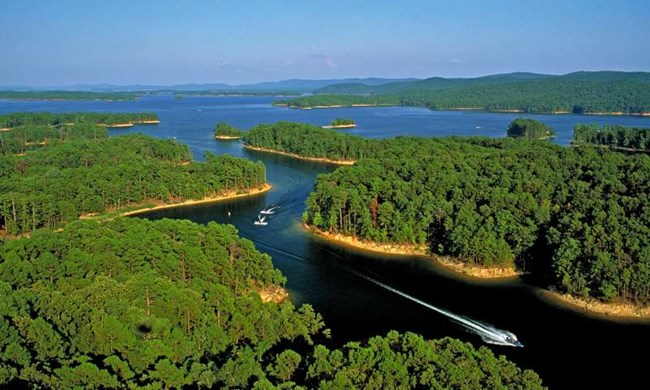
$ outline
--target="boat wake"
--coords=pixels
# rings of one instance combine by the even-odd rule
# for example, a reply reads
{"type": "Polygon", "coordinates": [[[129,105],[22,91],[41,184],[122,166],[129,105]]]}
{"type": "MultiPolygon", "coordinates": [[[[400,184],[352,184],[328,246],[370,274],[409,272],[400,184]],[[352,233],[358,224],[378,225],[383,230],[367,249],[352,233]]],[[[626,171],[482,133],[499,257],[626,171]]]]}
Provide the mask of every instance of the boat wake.
{"type": "Polygon", "coordinates": [[[363,278],[383,288],[419,304],[446,316],[464,327],[468,330],[477,335],[486,343],[506,346],[523,347],[523,345],[512,332],[496,328],[490,325],[459,315],[427,303],[365,275],[358,274],[363,278]]]}

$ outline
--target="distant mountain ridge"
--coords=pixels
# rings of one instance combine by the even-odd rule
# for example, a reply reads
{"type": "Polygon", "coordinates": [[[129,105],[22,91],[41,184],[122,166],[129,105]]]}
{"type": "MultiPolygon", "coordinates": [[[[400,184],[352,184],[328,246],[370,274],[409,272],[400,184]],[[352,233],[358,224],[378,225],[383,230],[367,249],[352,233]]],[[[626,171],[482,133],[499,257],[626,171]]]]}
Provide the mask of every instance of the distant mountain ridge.
{"type": "Polygon", "coordinates": [[[299,93],[310,93],[318,89],[331,85],[335,85],[343,83],[359,83],[370,86],[376,86],[384,84],[400,82],[409,82],[419,80],[414,78],[397,79],[381,78],[347,78],[345,79],[325,79],[321,80],[293,79],[271,82],[265,82],[237,85],[233,85],[222,83],[191,83],[168,85],[154,85],[140,84],[124,85],[102,84],[82,84],[46,87],[34,87],[19,85],[0,86],[0,90],[23,91],[79,91],[102,92],[157,91],[204,91],[227,92],[274,92],[289,91],[299,93]]]}
{"type": "Polygon", "coordinates": [[[297,108],[385,105],[422,106],[440,110],[457,109],[473,109],[502,112],[555,113],[632,114],[650,116],[650,72],[638,72],[598,71],[593,72],[581,71],[558,76],[523,72],[491,75],[474,78],[448,78],[434,77],[422,80],[394,82],[374,86],[356,82],[328,86],[315,91],[313,96],[300,97],[287,102],[275,102],[297,108]]]}

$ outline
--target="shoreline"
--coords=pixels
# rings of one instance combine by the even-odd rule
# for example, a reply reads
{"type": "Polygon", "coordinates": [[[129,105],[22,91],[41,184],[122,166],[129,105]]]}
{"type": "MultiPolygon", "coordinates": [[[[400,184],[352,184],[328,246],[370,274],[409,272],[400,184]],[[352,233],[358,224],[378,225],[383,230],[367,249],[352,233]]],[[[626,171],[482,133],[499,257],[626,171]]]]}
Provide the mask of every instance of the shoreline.
{"type": "Polygon", "coordinates": [[[241,136],[235,136],[219,135],[215,135],[215,139],[220,140],[238,140],[242,138],[241,136]]]}
{"type": "Polygon", "coordinates": [[[458,261],[454,261],[450,258],[428,254],[426,249],[407,244],[385,244],[359,240],[357,238],[340,234],[334,234],[320,230],[303,222],[301,226],[309,232],[327,241],[342,245],[347,246],[366,251],[393,255],[416,256],[425,257],[432,260],[446,270],[457,276],[461,276],[475,280],[488,281],[503,281],[516,279],[523,274],[512,268],[499,268],[501,267],[490,268],[462,263],[458,261]]]}
{"type": "MultiPolygon", "coordinates": [[[[432,260],[454,276],[458,276],[481,282],[491,281],[495,282],[508,281],[518,279],[523,273],[511,268],[488,268],[461,263],[448,258],[428,254],[412,245],[382,244],[362,241],[353,237],[325,232],[303,222],[302,225],[304,229],[320,238],[333,243],[367,251],[385,254],[417,256],[422,256],[432,260]]],[[[605,303],[592,299],[583,299],[567,294],[563,294],[547,289],[537,288],[537,296],[551,304],[581,312],[586,315],[593,316],[610,320],[644,322],[650,322],[650,307],[641,307],[628,303],[605,303]]]]}
{"type": "Polygon", "coordinates": [[[306,157],[291,153],[270,149],[252,146],[244,143],[243,147],[247,149],[263,152],[272,153],[283,155],[299,159],[310,161],[322,162],[340,165],[347,165],[345,166],[354,165],[357,161],[349,160],[333,160],[326,158],[310,157],[306,157]]]}
{"type": "Polygon", "coordinates": [[[337,129],[350,128],[354,128],[358,125],[354,124],[349,124],[347,125],[326,125],[321,127],[324,129],[337,129]]]}
{"type": "Polygon", "coordinates": [[[436,111],[483,111],[489,113],[524,113],[534,115],[558,115],[571,114],[578,115],[601,116],[627,116],[650,117],[650,112],[628,113],[620,111],[618,112],[591,112],[575,113],[563,110],[546,112],[526,112],[520,109],[498,110],[489,110],[479,107],[462,107],[436,108],[430,108],[426,106],[391,104],[350,104],[320,105],[299,107],[288,104],[278,105],[279,106],[295,109],[309,110],[314,109],[345,108],[356,107],[391,107],[395,106],[404,107],[414,107],[427,108],[436,111]]]}
{"type": "Polygon", "coordinates": [[[137,121],[123,123],[107,124],[101,124],[99,125],[104,126],[108,128],[126,128],[141,124],[159,124],[161,120],[141,120],[137,121]]]}
{"type": "Polygon", "coordinates": [[[543,300],[552,305],[580,312],[586,315],[608,320],[614,320],[624,322],[635,322],[650,323],[650,306],[644,307],[640,307],[630,303],[604,303],[592,298],[588,299],[581,298],[547,289],[539,289],[538,296],[543,300]]]}
{"type": "MultiPolygon", "coordinates": [[[[238,193],[232,192],[212,197],[208,197],[197,200],[188,200],[177,203],[164,204],[147,207],[143,207],[135,210],[126,211],[118,213],[121,216],[131,216],[152,211],[166,209],[191,206],[195,205],[211,203],[232,199],[256,195],[266,192],[272,189],[271,185],[265,182],[262,188],[256,188],[244,193],[238,193]]],[[[96,216],[101,216],[105,213],[101,213],[96,216]]],[[[88,219],[88,216],[84,217],[88,219]]],[[[84,218],[83,216],[79,218],[84,218]]]]}

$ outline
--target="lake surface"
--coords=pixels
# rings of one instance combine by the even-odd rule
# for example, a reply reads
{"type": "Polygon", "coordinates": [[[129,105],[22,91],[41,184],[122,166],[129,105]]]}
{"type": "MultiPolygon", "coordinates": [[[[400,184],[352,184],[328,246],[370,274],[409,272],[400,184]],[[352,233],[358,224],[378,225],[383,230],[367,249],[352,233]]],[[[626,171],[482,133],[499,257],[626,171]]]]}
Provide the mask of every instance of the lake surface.
{"type": "Polygon", "coordinates": [[[370,254],[329,244],[305,232],[299,224],[305,200],[312,188],[316,175],[332,171],[336,166],[298,160],[282,156],[245,150],[238,141],[216,142],[213,137],[214,124],[224,122],[246,129],[258,124],[283,120],[325,125],[336,117],[353,118],[359,126],[349,133],[376,138],[400,135],[437,136],[461,135],[503,137],[509,121],[520,116],[531,117],[550,125],[558,133],[554,141],[565,146],[570,141],[574,124],[581,123],[617,124],[650,127],[650,118],[566,115],[527,115],[474,112],[450,112],[404,107],[372,108],[343,108],[327,110],[295,110],[272,106],[270,97],[191,97],[176,99],[170,96],[146,96],[133,102],[88,102],[0,101],[0,113],[23,111],[44,111],[157,112],[162,122],[158,125],[145,125],[110,131],[111,135],[141,132],[157,137],[176,139],[189,145],[196,158],[201,159],[203,152],[226,153],[264,162],[267,168],[267,179],[274,186],[270,192],[253,197],[209,205],[163,210],[146,214],[147,218],[184,218],[200,223],[214,221],[234,224],[243,236],[254,241],[258,249],[271,255],[274,263],[288,279],[287,285],[293,303],[310,303],[324,318],[333,335],[332,343],[336,345],[385,333],[392,329],[417,332],[428,338],[453,337],[492,349],[497,354],[503,354],[523,367],[535,369],[550,388],[603,388],[607,382],[623,388],[645,381],[646,359],[632,356],[644,356],[650,346],[650,325],[622,323],[595,318],[549,304],[539,297],[539,290],[520,281],[475,283],[449,274],[426,259],[370,254]],[[480,337],[438,312],[386,289],[366,278],[372,278],[426,303],[516,334],[526,348],[515,348],[485,344],[480,337]],[[265,228],[253,225],[258,211],[272,204],[280,206],[265,228]]]}

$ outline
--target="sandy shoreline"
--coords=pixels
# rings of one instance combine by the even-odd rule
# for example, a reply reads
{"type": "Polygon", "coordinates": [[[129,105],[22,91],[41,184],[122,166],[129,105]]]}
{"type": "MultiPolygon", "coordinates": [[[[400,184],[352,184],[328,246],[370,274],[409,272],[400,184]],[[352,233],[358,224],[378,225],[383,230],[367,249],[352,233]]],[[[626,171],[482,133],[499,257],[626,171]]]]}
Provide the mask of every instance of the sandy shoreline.
{"type": "Polygon", "coordinates": [[[210,197],[198,200],[189,200],[177,203],[165,204],[142,208],[135,210],[128,211],[120,213],[121,216],[130,216],[151,211],[165,209],[189,206],[201,204],[213,203],[215,202],[249,196],[260,194],[269,191],[272,187],[270,184],[266,183],[260,188],[251,190],[245,193],[236,193],[232,192],[213,197],[210,197]]]}
{"type": "Polygon", "coordinates": [[[613,320],[650,323],[650,306],[646,307],[642,307],[629,303],[604,303],[594,299],[585,299],[544,289],[540,289],[538,294],[540,298],[554,305],[582,312],[587,315],[613,320]]]}
{"type": "MultiPolygon", "coordinates": [[[[511,268],[488,268],[474,265],[470,265],[448,258],[427,254],[425,248],[418,248],[413,245],[406,245],[384,244],[362,241],[353,237],[325,232],[303,223],[303,228],[323,239],[337,244],[373,252],[385,254],[393,254],[415,256],[423,256],[433,260],[445,269],[455,274],[475,280],[507,281],[517,279],[523,274],[511,268]]],[[[630,303],[604,303],[593,299],[587,300],[545,289],[539,289],[538,296],[550,303],[582,312],[586,314],[608,319],[615,319],[625,321],[650,321],[650,307],[640,307],[630,303]]]]}
{"type": "Polygon", "coordinates": [[[328,241],[368,251],[385,254],[389,254],[413,256],[422,256],[431,259],[444,268],[454,273],[475,279],[508,280],[517,278],[522,274],[511,268],[502,268],[498,267],[490,268],[474,265],[467,264],[444,257],[429,254],[426,247],[418,247],[414,245],[404,244],[385,244],[367,241],[363,241],[356,238],[340,234],[332,234],[318,229],[303,223],[302,226],[310,232],[328,241]]]}
{"type": "Polygon", "coordinates": [[[258,151],[283,155],[299,159],[310,161],[322,162],[335,164],[340,165],[354,165],[357,161],[349,160],[333,160],[325,158],[308,157],[304,157],[296,154],[264,148],[251,146],[251,145],[244,144],[243,147],[247,149],[258,151]]]}
{"type": "Polygon", "coordinates": [[[348,125],[330,125],[322,126],[323,129],[335,129],[350,128],[354,128],[358,125],[354,124],[350,124],[348,125]]]}
{"type": "Polygon", "coordinates": [[[215,139],[220,140],[238,140],[242,138],[241,136],[233,136],[219,135],[215,135],[215,139]]]}

